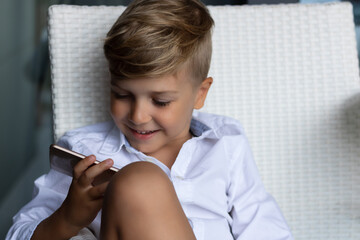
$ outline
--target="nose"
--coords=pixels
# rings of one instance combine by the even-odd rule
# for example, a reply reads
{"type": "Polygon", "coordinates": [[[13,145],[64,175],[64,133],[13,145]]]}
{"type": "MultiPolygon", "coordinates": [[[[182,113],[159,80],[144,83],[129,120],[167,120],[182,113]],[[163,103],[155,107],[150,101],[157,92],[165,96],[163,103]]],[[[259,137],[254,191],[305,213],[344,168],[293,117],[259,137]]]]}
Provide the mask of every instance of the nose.
{"type": "Polygon", "coordinates": [[[133,124],[138,125],[144,124],[150,121],[152,118],[149,112],[149,108],[146,105],[146,103],[140,101],[136,101],[132,104],[131,109],[129,115],[129,119],[133,124]]]}

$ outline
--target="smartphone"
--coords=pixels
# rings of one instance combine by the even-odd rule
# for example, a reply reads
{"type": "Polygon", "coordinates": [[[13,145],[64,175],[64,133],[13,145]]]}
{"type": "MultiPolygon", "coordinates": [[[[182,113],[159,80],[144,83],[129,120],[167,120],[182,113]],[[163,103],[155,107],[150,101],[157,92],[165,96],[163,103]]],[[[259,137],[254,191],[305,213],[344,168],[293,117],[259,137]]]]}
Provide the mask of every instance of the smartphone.
{"type": "MultiPolygon", "coordinates": [[[[73,175],[73,169],[76,164],[87,156],[81,154],[62,147],[55,144],[51,144],[49,149],[50,161],[50,167],[55,170],[62,173],[72,177],[73,175]]],[[[114,174],[120,170],[116,167],[113,167],[96,177],[93,183],[95,185],[99,184],[106,181],[109,181],[114,174]]],[[[98,164],[101,162],[96,160],[94,164],[98,164]]]]}

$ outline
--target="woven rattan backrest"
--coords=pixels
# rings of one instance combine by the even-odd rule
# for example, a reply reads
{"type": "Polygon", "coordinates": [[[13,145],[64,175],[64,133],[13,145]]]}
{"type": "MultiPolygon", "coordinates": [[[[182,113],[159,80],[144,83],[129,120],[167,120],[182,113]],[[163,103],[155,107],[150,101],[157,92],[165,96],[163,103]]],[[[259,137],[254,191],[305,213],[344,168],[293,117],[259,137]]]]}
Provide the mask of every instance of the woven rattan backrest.
{"type": "MultiPolygon", "coordinates": [[[[336,239],[360,239],[360,86],[353,18],[351,5],[346,3],[303,5],[294,4],[290,5],[235,6],[209,7],[216,23],[213,38],[213,58],[210,74],[215,79],[204,111],[233,116],[241,121],[248,135],[258,166],[266,187],[276,198],[297,239],[311,240],[336,239]]],[[[53,6],[49,11],[49,30],[52,73],[55,140],[67,130],[108,119],[108,72],[102,49],[103,40],[107,31],[124,8],[120,7],[99,7],[53,6]]]]}

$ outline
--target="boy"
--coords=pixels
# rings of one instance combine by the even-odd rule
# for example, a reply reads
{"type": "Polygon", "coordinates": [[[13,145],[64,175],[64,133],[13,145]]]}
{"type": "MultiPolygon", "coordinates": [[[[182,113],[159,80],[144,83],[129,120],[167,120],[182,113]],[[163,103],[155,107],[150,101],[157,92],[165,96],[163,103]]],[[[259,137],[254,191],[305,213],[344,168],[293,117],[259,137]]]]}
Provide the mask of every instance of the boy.
{"type": "Polygon", "coordinates": [[[61,138],[58,144],[88,156],[74,167],[73,179],[53,170],[35,182],[37,193],[34,199],[15,216],[15,222],[8,235],[8,239],[68,239],[77,234],[82,228],[87,227],[102,239],[136,239],[177,240],[203,239],[207,240],[254,239],[292,239],[290,232],[274,200],[265,192],[241,126],[235,120],[225,117],[193,112],[203,106],[213,79],[207,76],[211,57],[211,32],[213,21],[206,7],[198,0],[134,0],[115,23],[108,34],[104,46],[105,55],[108,60],[111,77],[111,113],[113,121],[94,125],[70,131],[61,138]],[[122,169],[108,182],[93,186],[94,178],[113,165],[122,169]],[[95,159],[106,159],[99,165],[91,166],[95,159]]]}

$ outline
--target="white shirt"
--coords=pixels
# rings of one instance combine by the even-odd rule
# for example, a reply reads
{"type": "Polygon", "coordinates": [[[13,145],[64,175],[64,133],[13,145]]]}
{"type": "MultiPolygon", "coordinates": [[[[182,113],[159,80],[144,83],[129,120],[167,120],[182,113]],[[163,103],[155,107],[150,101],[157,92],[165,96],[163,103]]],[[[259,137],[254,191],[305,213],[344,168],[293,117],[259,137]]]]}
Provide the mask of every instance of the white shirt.
{"type": "MultiPolygon", "coordinates": [[[[162,168],[172,182],[184,211],[193,229],[197,240],[278,240],[293,239],[289,229],[274,199],[266,192],[262,183],[247,140],[241,126],[236,120],[226,117],[196,112],[193,116],[191,124],[191,131],[196,136],[184,143],[171,170],[157,159],[145,155],[130,146],[126,139],[113,122],[107,122],[89,126],[67,132],[59,141],[58,144],[77,152],[87,155],[94,154],[100,161],[111,157],[114,161],[114,166],[120,168],[130,163],[138,161],[150,161],[162,168]]],[[[35,181],[34,199],[23,207],[13,218],[14,223],[9,231],[6,239],[30,239],[37,225],[56,210],[64,200],[71,182],[71,178],[53,169],[47,174],[42,176],[35,181]]],[[[100,212],[95,219],[88,227],[99,237],[101,218],[100,212]]]]}

